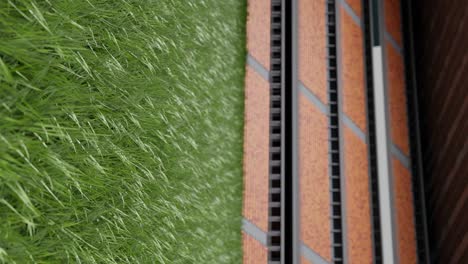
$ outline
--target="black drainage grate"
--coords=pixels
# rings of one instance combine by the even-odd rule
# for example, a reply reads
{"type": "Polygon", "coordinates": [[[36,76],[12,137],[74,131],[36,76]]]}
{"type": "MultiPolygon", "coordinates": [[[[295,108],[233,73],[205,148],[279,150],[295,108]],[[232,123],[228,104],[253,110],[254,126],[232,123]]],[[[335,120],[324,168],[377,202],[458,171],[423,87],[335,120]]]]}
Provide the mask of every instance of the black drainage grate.
{"type": "Polygon", "coordinates": [[[269,169],[269,199],[268,252],[268,259],[269,263],[280,263],[282,258],[282,248],[284,248],[284,240],[282,235],[283,215],[282,201],[285,197],[282,197],[284,186],[283,180],[282,149],[284,149],[284,137],[282,133],[282,124],[283,118],[282,109],[284,104],[283,99],[282,52],[282,0],[271,0],[271,23],[270,78],[270,146],[269,169]]]}
{"type": "Polygon", "coordinates": [[[326,2],[327,30],[327,53],[328,63],[327,67],[328,73],[328,81],[329,111],[329,135],[330,181],[331,203],[331,219],[332,253],[333,263],[343,263],[343,227],[341,181],[340,154],[339,125],[339,102],[338,85],[337,42],[337,27],[336,4],[334,0],[329,0],[326,2]]]}

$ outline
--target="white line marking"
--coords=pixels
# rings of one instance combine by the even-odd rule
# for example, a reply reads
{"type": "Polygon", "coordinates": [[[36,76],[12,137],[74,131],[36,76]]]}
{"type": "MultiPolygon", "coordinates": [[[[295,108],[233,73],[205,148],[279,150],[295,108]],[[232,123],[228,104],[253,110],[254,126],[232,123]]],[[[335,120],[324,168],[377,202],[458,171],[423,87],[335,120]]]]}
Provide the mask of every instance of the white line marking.
{"type": "Polygon", "coordinates": [[[385,264],[391,264],[395,263],[394,233],[392,221],[392,187],[390,176],[389,152],[390,146],[389,147],[386,107],[387,104],[384,83],[382,49],[380,46],[374,46],[372,50],[373,66],[374,93],[376,132],[377,152],[378,174],[379,200],[380,210],[382,249],[383,259],[385,264]]]}

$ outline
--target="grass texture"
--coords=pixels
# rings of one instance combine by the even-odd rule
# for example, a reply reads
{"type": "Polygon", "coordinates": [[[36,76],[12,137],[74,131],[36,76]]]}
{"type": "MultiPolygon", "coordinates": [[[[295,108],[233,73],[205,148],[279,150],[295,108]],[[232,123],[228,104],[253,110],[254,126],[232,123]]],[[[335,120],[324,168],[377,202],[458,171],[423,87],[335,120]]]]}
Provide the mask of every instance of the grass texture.
{"type": "Polygon", "coordinates": [[[243,87],[245,52],[245,1],[227,0],[1,0],[0,5],[0,263],[238,263],[241,258],[241,226],[243,87]]]}

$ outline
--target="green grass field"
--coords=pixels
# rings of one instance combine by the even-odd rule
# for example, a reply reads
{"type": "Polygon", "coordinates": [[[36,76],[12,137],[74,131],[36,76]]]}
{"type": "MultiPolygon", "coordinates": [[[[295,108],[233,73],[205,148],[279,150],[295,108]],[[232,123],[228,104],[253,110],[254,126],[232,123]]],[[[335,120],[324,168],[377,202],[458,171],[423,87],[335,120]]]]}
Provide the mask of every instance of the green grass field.
{"type": "Polygon", "coordinates": [[[245,0],[2,0],[0,4],[0,263],[237,263],[241,261],[241,241],[243,89],[245,53],[245,0]]]}

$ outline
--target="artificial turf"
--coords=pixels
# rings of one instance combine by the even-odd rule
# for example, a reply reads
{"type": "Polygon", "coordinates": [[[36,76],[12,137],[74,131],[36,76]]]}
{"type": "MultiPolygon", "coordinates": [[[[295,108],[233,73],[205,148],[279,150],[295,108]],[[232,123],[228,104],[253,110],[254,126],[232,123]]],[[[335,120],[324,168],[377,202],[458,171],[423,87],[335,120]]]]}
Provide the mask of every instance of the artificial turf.
{"type": "Polygon", "coordinates": [[[241,253],[240,221],[241,213],[242,169],[243,84],[245,52],[245,0],[43,0],[1,0],[0,5],[0,263],[240,263],[241,253]]]}

